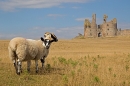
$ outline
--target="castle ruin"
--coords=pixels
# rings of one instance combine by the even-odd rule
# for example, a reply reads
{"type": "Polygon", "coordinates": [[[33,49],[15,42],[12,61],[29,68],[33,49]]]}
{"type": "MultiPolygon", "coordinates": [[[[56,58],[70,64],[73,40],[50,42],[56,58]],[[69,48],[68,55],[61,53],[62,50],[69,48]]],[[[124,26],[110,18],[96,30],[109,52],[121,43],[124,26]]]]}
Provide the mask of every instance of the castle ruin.
{"type": "Polygon", "coordinates": [[[92,16],[92,20],[90,23],[89,19],[85,19],[84,26],[84,37],[113,37],[118,35],[119,34],[119,30],[117,28],[117,19],[115,18],[112,20],[108,22],[107,21],[108,16],[106,15],[104,15],[103,20],[103,24],[97,25],[96,22],[96,14],[93,14],[92,16]]]}

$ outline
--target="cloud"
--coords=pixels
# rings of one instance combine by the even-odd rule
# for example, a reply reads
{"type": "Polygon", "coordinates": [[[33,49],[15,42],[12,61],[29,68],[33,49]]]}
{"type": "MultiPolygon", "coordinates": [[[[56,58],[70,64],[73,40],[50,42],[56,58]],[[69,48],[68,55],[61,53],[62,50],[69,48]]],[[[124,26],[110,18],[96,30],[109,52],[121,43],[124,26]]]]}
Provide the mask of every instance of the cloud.
{"type": "Polygon", "coordinates": [[[49,14],[46,16],[55,18],[60,17],[64,17],[66,15],[56,14],[49,14]]]}
{"type": "Polygon", "coordinates": [[[60,5],[63,3],[83,3],[91,1],[94,1],[92,0],[4,0],[0,1],[0,9],[8,11],[10,11],[14,10],[18,8],[47,8],[57,6],[62,7],[60,5]]]}
{"type": "Polygon", "coordinates": [[[79,21],[85,21],[85,19],[89,19],[91,23],[92,18],[78,18],[74,20],[79,21]]]}
{"type": "Polygon", "coordinates": [[[71,8],[75,9],[79,9],[81,7],[79,7],[78,7],[75,6],[71,8]]]}
{"type": "MultiPolygon", "coordinates": [[[[16,36],[20,36],[28,38],[38,39],[42,36],[43,36],[45,32],[49,32],[53,33],[60,39],[69,39],[73,38],[78,35],[78,33],[84,34],[83,33],[83,27],[81,26],[77,26],[73,27],[63,27],[59,28],[53,27],[33,27],[27,30],[26,33],[21,34],[23,33],[17,34],[19,33],[15,34],[14,32],[14,35],[10,37],[7,38],[12,38],[16,36]]],[[[5,34],[6,37],[6,35],[9,36],[9,34],[5,34]]],[[[1,36],[0,38],[1,40],[1,36]]]]}
{"type": "Polygon", "coordinates": [[[74,20],[79,21],[86,21],[84,20],[89,18],[87,18],[78,18],[74,20]]]}

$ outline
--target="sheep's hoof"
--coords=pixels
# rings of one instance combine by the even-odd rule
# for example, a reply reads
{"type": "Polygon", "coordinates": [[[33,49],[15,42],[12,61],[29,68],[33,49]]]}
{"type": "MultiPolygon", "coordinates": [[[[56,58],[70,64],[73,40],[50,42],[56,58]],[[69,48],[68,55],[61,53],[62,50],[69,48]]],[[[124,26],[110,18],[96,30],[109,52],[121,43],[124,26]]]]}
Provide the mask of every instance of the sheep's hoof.
{"type": "Polygon", "coordinates": [[[17,72],[17,75],[20,75],[20,72],[17,72]]]}
{"type": "Polygon", "coordinates": [[[27,69],[28,72],[30,72],[30,69],[27,69]]]}
{"type": "Polygon", "coordinates": [[[38,70],[36,70],[36,73],[38,73],[38,70]]]}

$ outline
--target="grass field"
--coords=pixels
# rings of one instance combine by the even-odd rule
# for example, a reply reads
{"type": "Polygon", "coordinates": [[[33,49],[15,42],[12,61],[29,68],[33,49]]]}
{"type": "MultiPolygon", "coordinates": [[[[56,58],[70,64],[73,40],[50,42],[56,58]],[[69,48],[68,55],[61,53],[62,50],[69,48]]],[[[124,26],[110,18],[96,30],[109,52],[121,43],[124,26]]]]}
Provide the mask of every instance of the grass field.
{"type": "Polygon", "coordinates": [[[121,37],[118,37],[114,38],[94,38],[80,39],[64,40],[60,40],[56,43],[51,44],[50,52],[47,58],[46,59],[45,66],[42,70],[40,60],[39,63],[39,69],[40,69],[38,74],[35,73],[35,68],[34,61],[32,61],[31,70],[29,74],[26,70],[26,62],[23,62],[22,69],[23,67],[23,72],[19,77],[15,72],[15,70],[11,61],[8,56],[8,49],[7,49],[9,41],[7,40],[0,40],[0,86],[130,86],[130,39],[128,36],[127,38],[121,37]]]}

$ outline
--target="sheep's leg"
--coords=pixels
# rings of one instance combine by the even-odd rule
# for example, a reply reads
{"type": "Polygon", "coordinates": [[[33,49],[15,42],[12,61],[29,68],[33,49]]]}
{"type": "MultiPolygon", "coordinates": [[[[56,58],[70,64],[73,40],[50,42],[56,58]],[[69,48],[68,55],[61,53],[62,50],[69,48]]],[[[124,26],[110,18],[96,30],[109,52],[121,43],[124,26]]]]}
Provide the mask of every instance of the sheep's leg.
{"type": "Polygon", "coordinates": [[[27,61],[27,71],[30,72],[30,70],[31,60],[27,61]]]}
{"type": "Polygon", "coordinates": [[[42,65],[42,69],[44,66],[44,62],[45,62],[43,58],[41,60],[42,65]]]}
{"type": "Polygon", "coordinates": [[[38,72],[38,60],[35,60],[36,72],[37,74],[38,72]]]}
{"type": "Polygon", "coordinates": [[[17,64],[16,60],[13,60],[13,63],[17,74],[18,67],[17,69],[17,64]]]}
{"type": "Polygon", "coordinates": [[[22,74],[22,63],[21,61],[20,71],[22,74]]]}
{"type": "Polygon", "coordinates": [[[19,58],[18,60],[18,67],[17,74],[20,75],[21,69],[21,63],[23,62],[19,61],[19,58]]]}

